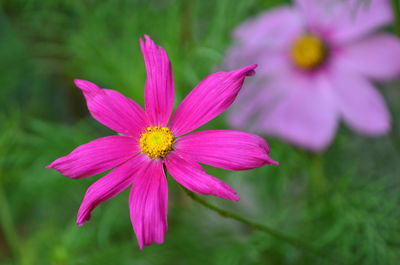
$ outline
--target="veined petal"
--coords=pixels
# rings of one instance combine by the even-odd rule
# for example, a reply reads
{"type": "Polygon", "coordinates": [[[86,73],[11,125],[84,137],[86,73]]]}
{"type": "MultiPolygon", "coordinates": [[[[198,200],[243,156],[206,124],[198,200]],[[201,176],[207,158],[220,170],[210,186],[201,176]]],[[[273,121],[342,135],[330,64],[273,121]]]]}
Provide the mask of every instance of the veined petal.
{"type": "Polygon", "coordinates": [[[77,223],[80,227],[82,225],[91,218],[91,212],[100,204],[112,198],[120,193],[132,184],[133,176],[136,174],[140,173],[140,169],[145,166],[146,161],[150,160],[143,155],[139,154],[133,158],[111,171],[110,173],[103,177],[98,180],[90,186],[86,192],[85,196],[79,209],[77,217],[77,223]]]}
{"type": "Polygon", "coordinates": [[[175,145],[176,150],[185,154],[191,157],[196,161],[205,164],[230,170],[246,170],[260,167],[267,164],[277,165],[278,163],[270,158],[268,155],[270,151],[268,144],[264,139],[258,136],[244,132],[228,130],[210,130],[206,131],[195,132],[184,136],[178,139],[175,145]]]}
{"type": "Polygon", "coordinates": [[[356,71],[360,74],[376,79],[383,79],[385,80],[393,78],[400,75],[400,39],[394,36],[387,34],[377,34],[360,41],[350,44],[342,48],[341,54],[337,56],[338,67],[342,67],[352,71],[356,71]]]}
{"type": "Polygon", "coordinates": [[[149,36],[145,35],[145,42],[140,38],[140,44],[144,58],[147,74],[147,79],[145,89],[145,102],[146,110],[152,125],[159,126],[166,126],[171,115],[174,102],[174,84],[172,68],[168,55],[162,47],[156,45],[152,39],[149,36]]]}
{"type": "Polygon", "coordinates": [[[149,125],[148,119],[143,109],[134,101],[124,96],[120,93],[116,91],[107,89],[102,89],[89,81],[74,79],[76,86],[81,89],[86,100],[89,111],[96,120],[115,131],[124,135],[128,135],[137,138],[143,130],[145,128],[149,125]]]}
{"type": "Polygon", "coordinates": [[[166,177],[163,168],[163,164],[161,160],[150,160],[145,167],[139,176],[135,177],[131,191],[129,201],[131,221],[137,238],[140,249],[155,242],[162,245],[167,229],[167,219],[168,197],[168,189],[166,177]]]}
{"type": "Polygon", "coordinates": [[[130,137],[124,136],[109,136],[94,140],[86,144],[79,146],[68,155],[57,159],[46,167],[55,169],[64,175],[70,178],[76,179],[88,177],[97,174],[115,167],[121,164],[131,158],[139,152],[139,147],[137,141],[130,137]]]}
{"type": "Polygon", "coordinates": [[[257,65],[252,65],[230,72],[219,72],[210,75],[198,84],[181,103],[178,107],[171,120],[170,127],[174,133],[175,137],[189,132],[201,126],[214,118],[223,112],[232,104],[241,88],[246,76],[253,75],[257,65]]]}
{"type": "Polygon", "coordinates": [[[377,90],[372,85],[369,81],[355,74],[348,74],[345,70],[337,73],[333,79],[338,102],[339,108],[346,122],[355,130],[360,133],[373,136],[385,134],[390,130],[390,116],[386,106],[384,100],[377,90]]]}
{"type": "Polygon", "coordinates": [[[208,195],[212,195],[220,197],[224,199],[237,201],[241,199],[232,188],[220,180],[214,177],[207,174],[201,166],[194,161],[187,157],[183,153],[175,152],[171,152],[165,159],[165,163],[167,167],[168,171],[177,182],[186,188],[194,192],[201,194],[208,195]]]}

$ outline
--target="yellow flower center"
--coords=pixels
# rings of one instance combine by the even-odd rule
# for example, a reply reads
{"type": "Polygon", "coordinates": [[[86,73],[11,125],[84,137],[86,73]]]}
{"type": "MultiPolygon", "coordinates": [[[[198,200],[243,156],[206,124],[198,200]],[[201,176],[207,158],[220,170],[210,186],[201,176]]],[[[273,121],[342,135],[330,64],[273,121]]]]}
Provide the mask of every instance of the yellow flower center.
{"type": "Polygon", "coordinates": [[[154,127],[148,127],[145,132],[141,133],[140,143],[140,147],[142,152],[152,159],[161,158],[165,157],[173,148],[174,141],[174,137],[170,129],[167,127],[152,126],[154,127]]]}
{"type": "Polygon", "coordinates": [[[324,44],[321,39],[311,34],[305,34],[296,40],[292,46],[291,55],[294,62],[296,66],[303,69],[308,70],[312,69],[318,66],[323,62],[325,58],[326,52],[324,44]]]}

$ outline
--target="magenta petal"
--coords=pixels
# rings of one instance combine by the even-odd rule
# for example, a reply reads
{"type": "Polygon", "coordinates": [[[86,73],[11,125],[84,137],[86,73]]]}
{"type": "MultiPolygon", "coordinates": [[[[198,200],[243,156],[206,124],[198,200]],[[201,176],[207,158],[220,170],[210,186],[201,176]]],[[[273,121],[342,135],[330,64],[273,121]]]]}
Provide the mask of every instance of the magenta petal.
{"type": "Polygon", "coordinates": [[[361,133],[372,136],[386,134],[390,129],[390,116],[386,106],[384,100],[377,90],[365,79],[354,74],[350,75],[343,71],[338,73],[333,80],[335,87],[339,108],[345,120],[352,128],[361,133]]]}
{"type": "Polygon", "coordinates": [[[177,182],[188,189],[192,191],[200,194],[209,195],[213,195],[229,200],[233,200],[237,201],[241,199],[232,188],[223,182],[218,179],[207,174],[201,166],[189,158],[177,152],[172,152],[166,157],[165,161],[168,171],[177,182]]]}
{"type": "Polygon", "coordinates": [[[400,75],[400,39],[388,34],[377,34],[342,48],[342,52],[337,59],[340,67],[359,72],[359,73],[375,79],[381,79],[385,80],[393,78],[400,75]]]}
{"type": "Polygon", "coordinates": [[[107,89],[102,89],[93,83],[83,80],[75,79],[75,85],[81,89],[86,99],[88,108],[93,117],[98,121],[115,131],[122,134],[131,136],[135,138],[139,136],[143,129],[149,125],[148,119],[143,109],[135,102],[116,91],[107,89]]]}
{"type": "Polygon", "coordinates": [[[92,210],[96,208],[100,204],[108,200],[117,195],[127,188],[132,182],[133,175],[145,165],[142,164],[149,160],[143,155],[139,154],[130,160],[111,171],[110,173],[103,177],[98,180],[90,186],[86,192],[85,196],[79,209],[77,217],[77,223],[79,226],[83,225],[86,221],[90,220],[92,210]]]}
{"type": "Polygon", "coordinates": [[[79,146],[68,155],[57,159],[46,167],[55,169],[65,176],[76,179],[88,177],[110,169],[117,166],[131,158],[140,151],[139,150],[138,142],[130,137],[122,136],[109,136],[94,140],[86,144],[79,146]]]}
{"type": "Polygon", "coordinates": [[[142,171],[140,176],[135,177],[131,191],[129,201],[131,221],[137,238],[140,249],[155,242],[162,245],[167,229],[167,219],[168,197],[168,189],[166,177],[163,168],[163,164],[161,160],[150,160],[142,171]]]}
{"type": "Polygon", "coordinates": [[[147,73],[147,79],[145,89],[145,100],[146,110],[152,125],[162,126],[160,127],[166,126],[171,115],[174,102],[174,84],[172,68],[168,55],[162,47],[156,45],[152,39],[149,36],[145,35],[145,42],[140,38],[140,43],[145,62],[147,73]]]}
{"type": "Polygon", "coordinates": [[[174,114],[171,121],[170,126],[173,131],[175,136],[178,136],[189,132],[197,128],[211,120],[223,112],[232,104],[241,88],[246,76],[253,75],[257,65],[252,65],[230,72],[219,72],[210,75],[198,84],[181,103],[174,114]]]}
{"type": "Polygon", "coordinates": [[[258,136],[244,132],[227,130],[211,130],[205,131],[195,132],[184,136],[178,139],[175,145],[176,150],[189,156],[196,161],[205,164],[230,170],[246,170],[260,167],[267,164],[277,165],[278,163],[270,158],[268,155],[270,151],[268,144],[264,139],[258,136]]]}

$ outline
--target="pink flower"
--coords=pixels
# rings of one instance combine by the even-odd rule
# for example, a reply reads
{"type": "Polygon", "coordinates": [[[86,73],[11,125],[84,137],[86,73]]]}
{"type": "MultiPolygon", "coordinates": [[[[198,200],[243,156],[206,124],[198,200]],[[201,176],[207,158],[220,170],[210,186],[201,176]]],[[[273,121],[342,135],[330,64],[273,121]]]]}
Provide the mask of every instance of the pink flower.
{"type": "Polygon", "coordinates": [[[210,165],[230,170],[245,170],[260,167],[267,164],[278,165],[268,155],[270,151],[267,143],[260,137],[239,131],[223,130],[214,130],[189,133],[219,115],[231,105],[240,90],[246,76],[254,74],[255,64],[230,72],[221,72],[210,75],[194,88],[178,107],[170,120],[174,103],[174,85],[171,65],[167,54],[163,48],[155,44],[149,37],[145,36],[146,41],[140,40],[148,77],[145,86],[145,112],[137,103],[114,90],[102,89],[90,82],[82,80],[75,80],[75,85],[82,90],[90,112],[96,120],[120,134],[101,138],[80,146],[69,154],[56,160],[46,167],[56,169],[64,175],[74,179],[85,178],[113,168],[110,173],[101,178],[88,188],[77,215],[77,225],[83,225],[90,217],[91,211],[101,203],[115,196],[132,185],[129,202],[131,220],[141,249],[145,246],[155,242],[159,244],[163,243],[167,228],[167,212],[168,190],[165,169],[169,171],[173,178],[181,185],[194,192],[207,195],[214,195],[225,199],[238,201],[240,199],[231,187],[206,172],[199,163],[210,165]]]}
{"type": "Polygon", "coordinates": [[[294,6],[283,6],[264,13],[255,18],[245,22],[234,31],[235,43],[228,53],[225,63],[231,67],[237,64],[251,61],[260,63],[257,77],[253,79],[231,110],[228,121],[237,128],[243,127],[277,136],[304,148],[319,152],[329,145],[333,138],[341,118],[356,132],[369,136],[378,136],[390,131],[390,116],[383,99],[371,81],[388,80],[400,74],[400,40],[388,33],[374,33],[378,28],[391,22],[391,10],[386,0],[361,1],[357,0],[341,1],[313,0],[296,0],[294,6]]]}

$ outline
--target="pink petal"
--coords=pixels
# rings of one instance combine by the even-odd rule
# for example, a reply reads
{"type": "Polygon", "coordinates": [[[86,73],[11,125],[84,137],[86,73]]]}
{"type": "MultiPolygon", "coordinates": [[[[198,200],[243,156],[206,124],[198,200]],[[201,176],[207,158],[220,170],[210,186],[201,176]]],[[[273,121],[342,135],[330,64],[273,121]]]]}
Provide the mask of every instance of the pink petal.
{"type": "Polygon", "coordinates": [[[334,136],[338,122],[338,114],[334,96],[332,96],[332,85],[324,78],[318,79],[300,80],[289,76],[285,83],[281,83],[281,87],[282,91],[286,91],[286,96],[272,109],[267,108],[263,116],[255,126],[266,131],[267,133],[275,135],[299,146],[314,151],[321,151],[329,145],[334,136]]]}
{"type": "Polygon", "coordinates": [[[174,82],[171,64],[168,56],[165,50],[161,47],[156,45],[152,39],[149,36],[145,35],[145,42],[140,38],[140,43],[145,62],[147,73],[147,78],[145,90],[145,100],[146,110],[152,125],[166,126],[171,115],[174,102],[174,82]]]}
{"type": "Polygon", "coordinates": [[[245,88],[241,90],[240,95],[229,110],[228,113],[228,123],[235,128],[240,128],[248,130],[256,130],[261,127],[259,121],[261,115],[263,115],[274,108],[280,102],[281,98],[285,96],[286,92],[280,87],[280,82],[285,81],[287,75],[279,76],[283,73],[288,72],[281,70],[275,74],[273,78],[269,75],[266,79],[267,74],[264,75],[260,74],[255,77],[245,88]]]}
{"type": "Polygon", "coordinates": [[[213,195],[229,200],[233,200],[237,201],[241,198],[237,196],[235,191],[229,186],[223,182],[207,174],[201,166],[189,158],[184,155],[177,152],[171,152],[165,159],[165,161],[168,171],[177,182],[185,187],[190,190],[197,193],[207,195],[213,195]]]}
{"type": "Polygon", "coordinates": [[[230,106],[235,99],[244,82],[245,77],[254,74],[254,70],[258,65],[252,65],[230,72],[220,72],[212,74],[198,84],[181,103],[174,114],[171,121],[170,126],[173,131],[175,136],[178,136],[189,132],[197,128],[211,120],[220,114],[230,106]]]}
{"type": "Polygon", "coordinates": [[[238,48],[242,48],[242,57],[246,58],[248,54],[253,52],[254,50],[258,53],[267,50],[278,50],[285,49],[290,41],[295,37],[305,28],[301,17],[298,11],[294,8],[288,6],[278,7],[267,12],[262,13],[254,18],[246,21],[239,26],[234,32],[234,37],[238,45],[238,48]]]}
{"type": "Polygon", "coordinates": [[[337,17],[341,10],[343,5],[338,5],[339,1],[335,1],[317,0],[294,0],[295,3],[298,9],[306,23],[306,28],[313,30],[320,28],[325,28],[331,25],[333,17],[337,17]],[[337,7],[340,6],[340,8],[337,7]]]}
{"type": "Polygon", "coordinates": [[[383,0],[361,1],[357,0],[337,1],[315,0],[296,0],[297,5],[300,9],[307,22],[308,26],[311,30],[318,30],[328,34],[330,39],[335,41],[337,43],[343,43],[358,39],[379,28],[390,23],[392,19],[392,16],[389,4],[387,0],[383,0]]]}
{"type": "Polygon", "coordinates": [[[390,116],[386,107],[384,100],[375,88],[366,80],[354,74],[349,75],[346,71],[342,71],[336,74],[333,80],[340,110],[343,115],[345,120],[352,128],[361,133],[374,136],[387,133],[390,129],[390,116]]]}
{"type": "Polygon", "coordinates": [[[148,120],[144,111],[137,103],[116,91],[107,89],[101,89],[93,83],[87,81],[75,79],[75,83],[82,91],[86,99],[89,111],[96,120],[115,131],[119,133],[137,138],[140,134],[149,124],[148,120]]]}
{"type": "Polygon", "coordinates": [[[134,178],[134,182],[131,191],[129,201],[131,221],[137,238],[140,249],[155,242],[162,245],[167,229],[167,219],[168,197],[168,189],[166,177],[163,168],[163,164],[161,160],[150,160],[141,173],[141,175],[134,178]]]}
{"type": "Polygon", "coordinates": [[[351,0],[343,9],[341,18],[332,22],[335,24],[335,31],[333,32],[332,39],[338,43],[342,43],[352,41],[361,38],[383,26],[390,24],[392,21],[392,11],[388,0],[375,0],[367,1],[351,0]]]}
{"type": "Polygon", "coordinates": [[[133,183],[132,182],[133,175],[137,174],[137,172],[148,160],[144,155],[138,154],[138,155],[111,171],[110,173],[103,177],[98,180],[89,187],[86,193],[78,212],[77,219],[77,223],[80,227],[82,225],[91,218],[91,213],[97,206],[106,201],[112,198],[120,193],[133,183]]]}
{"type": "Polygon", "coordinates": [[[230,170],[246,170],[260,167],[267,164],[272,164],[277,165],[278,163],[270,158],[268,155],[270,151],[269,147],[265,140],[258,136],[251,134],[238,131],[224,130],[211,130],[207,131],[195,132],[184,136],[178,139],[175,145],[176,150],[182,153],[186,156],[189,156],[196,161],[201,163],[230,170]]]}
{"type": "Polygon", "coordinates": [[[130,137],[122,136],[109,136],[107,137],[100,138],[78,147],[69,154],[69,155],[59,158],[47,166],[46,168],[52,168],[57,170],[62,174],[68,177],[76,179],[88,177],[110,169],[119,165],[131,158],[140,151],[137,141],[130,137]]]}
{"type": "Polygon", "coordinates": [[[234,34],[234,44],[227,52],[224,59],[223,66],[227,68],[235,68],[243,65],[255,63],[260,63],[257,69],[258,76],[244,87],[248,90],[248,86],[257,80],[259,81],[266,76],[260,73],[273,74],[279,71],[283,68],[292,67],[292,63],[288,57],[288,50],[290,50],[292,43],[304,30],[304,24],[298,10],[287,6],[283,6],[260,14],[254,18],[247,20],[235,29],[234,34]]]}
{"type": "Polygon", "coordinates": [[[338,58],[338,62],[340,66],[350,70],[356,71],[375,79],[382,79],[386,80],[400,75],[400,40],[397,38],[388,34],[379,34],[353,44],[350,44],[343,48],[342,52],[338,58]]]}

